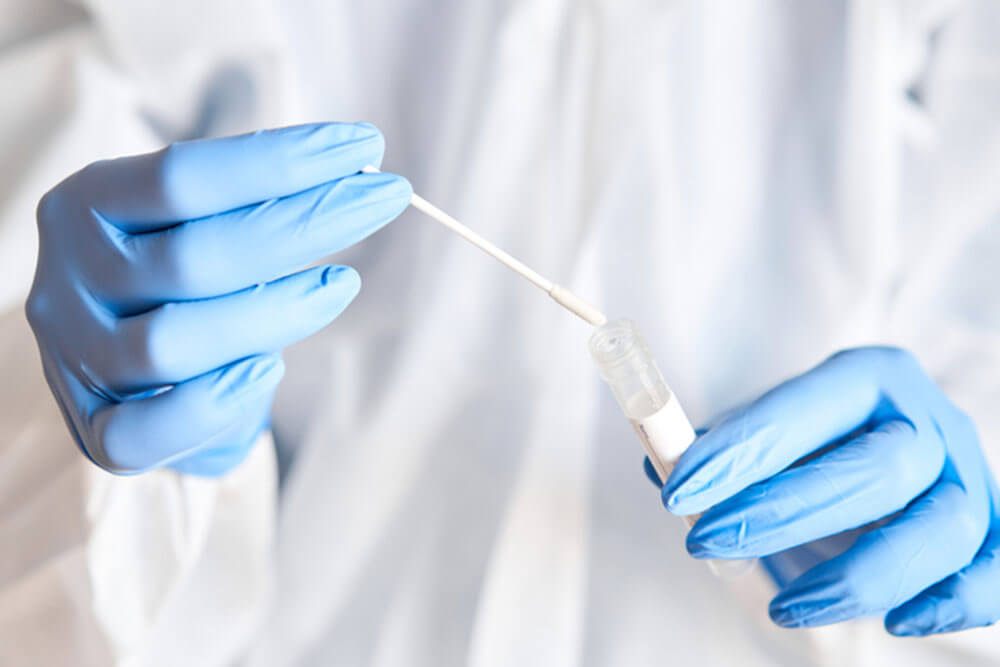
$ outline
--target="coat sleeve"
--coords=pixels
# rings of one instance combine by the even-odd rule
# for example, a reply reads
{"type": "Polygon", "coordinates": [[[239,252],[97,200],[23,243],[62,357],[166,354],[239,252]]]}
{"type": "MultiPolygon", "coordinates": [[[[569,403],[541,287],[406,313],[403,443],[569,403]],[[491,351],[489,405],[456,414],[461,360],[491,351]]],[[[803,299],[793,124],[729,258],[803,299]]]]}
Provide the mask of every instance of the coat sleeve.
{"type": "Polygon", "coordinates": [[[42,193],[65,176],[95,159],[148,150],[162,142],[149,129],[132,83],[106,62],[100,36],[79,7],[63,15],[54,8],[70,5],[42,0],[11,0],[0,31],[0,79],[5,85],[0,107],[0,326],[0,664],[147,665],[229,665],[240,652],[257,623],[269,588],[276,488],[273,449],[267,434],[243,465],[219,480],[197,479],[162,470],[135,477],[112,476],[89,464],[76,448],[45,383],[38,355],[22,307],[33,274],[36,254],[35,206],[42,193]],[[19,30],[15,40],[7,30],[19,30]]]}
{"type": "Polygon", "coordinates": [[[264,608],[271,577],[275,496],[275,464],[270,436],[266,434],[241,466],[218,481],[196,478],[164,470],[133,477],[113,476],[95,467],[79,454],[45,385],[32,338],[19,309],[0,316],[0,360],[4,381],[0,383],[0,570],[0,664],[149,665],[185,665],[192,654],[202,657],[206,665],[228,665],[243,649],[264,608]]]}

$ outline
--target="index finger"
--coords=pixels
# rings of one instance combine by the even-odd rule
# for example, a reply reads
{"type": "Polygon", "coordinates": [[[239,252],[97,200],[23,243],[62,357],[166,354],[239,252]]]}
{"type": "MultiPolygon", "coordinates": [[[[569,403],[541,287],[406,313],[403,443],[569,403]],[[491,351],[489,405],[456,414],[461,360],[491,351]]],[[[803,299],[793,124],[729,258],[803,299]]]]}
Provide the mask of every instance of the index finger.
{"type": "Polygon", "coordinates": [[[384,149],[384,139],[376,127],[366,123],[317,123],[256,132],[223,138],[178,142],[152,153],[96,162],[71,177],[66,184],[104,218],[125,231],[135,233],[164,228],[181,221],[203,217],[296,193],[357,172],[367,165],[380,163],[384,149]]]}
{"type": "Polygon", "coordinates": [[[863,353],[837,354],[809,371],[774,388],[742,410],[736,412],[694,442],[680,458],[663,488],[662,496],[671,512],[684,515],[702,512],[754,483],[773,476],[804,456],[858,429],[868,421],[879,404],[880,388],[878,381],[863,353]]]}

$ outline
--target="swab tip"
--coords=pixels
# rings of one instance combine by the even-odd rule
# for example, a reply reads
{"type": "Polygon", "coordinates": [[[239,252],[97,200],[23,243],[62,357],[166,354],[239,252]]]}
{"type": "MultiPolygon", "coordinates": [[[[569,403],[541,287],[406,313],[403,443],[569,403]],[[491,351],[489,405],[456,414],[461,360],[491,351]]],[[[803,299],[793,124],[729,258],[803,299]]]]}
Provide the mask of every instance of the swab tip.
{"type": "Polygon", "coordinates": [[[554,285],[552,289],[548,291],[549,296],[559,304],[593,326],[603,326],[607,321],[607,317],[598,309],[569,290],[558,285],[554,285]]]}

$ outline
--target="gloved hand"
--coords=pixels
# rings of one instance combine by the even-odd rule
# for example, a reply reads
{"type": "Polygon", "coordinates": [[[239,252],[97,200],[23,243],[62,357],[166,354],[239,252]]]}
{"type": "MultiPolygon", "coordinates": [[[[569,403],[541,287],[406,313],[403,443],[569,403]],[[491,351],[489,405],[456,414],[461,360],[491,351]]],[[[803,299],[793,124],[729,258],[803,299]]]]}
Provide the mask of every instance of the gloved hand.
{"type": "Polygon", "coordinates": [[[1000,493],[980,448],[974,424],[946,398],[907,352],[890,348],[861,348],[838,353],[812,370],[782,384],[700,436],[682,456],[662,490],[663,503],[676,515],[705,513],[688,534],[688,551],[698,558],[762,557],[864,526],[843,553],[826,558],[789,583],[770,604],[771,619],[785,627],[817,626],[882,613],[887,630],[894,635],[927,635],[990,624],[1000,617],[1000,493]]]}
{"type": "Polygon", "coordinates": [[[47,379],[77,444],[94,463],[114,473],[133,473],[167,465],[181,471],[211,476],[223,473],[244,459],[260,431],[267,426],[273,393],[283,373],[280,349],[317,331],[338,316],[360,290],[358,273],[344,266],[322,266],[288,274],[328,254],[358,242],[397,216],[407,206],[412,190],[404,178],[388,174],[358,174],[362,166],[380,163],[385,141],[370,124],[312,124],[219,139],[176,143],[154,153],[94,163],[64,180],[44,196],[38,206],[39,258],[26,310],[40,350],[47,379]]]}

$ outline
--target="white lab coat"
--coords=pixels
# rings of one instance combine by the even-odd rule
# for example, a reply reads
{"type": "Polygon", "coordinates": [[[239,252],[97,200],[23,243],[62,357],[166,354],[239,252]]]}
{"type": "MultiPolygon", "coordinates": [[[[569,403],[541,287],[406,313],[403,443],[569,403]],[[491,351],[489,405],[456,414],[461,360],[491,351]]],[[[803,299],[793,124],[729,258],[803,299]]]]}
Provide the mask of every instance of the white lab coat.
{"type": "Polygon", "coordinates": [[[992,2],[797,0],[656,0],[136,1],[0,1],[0,306],[8,313],[0,319],[0,664],[145,665],[987,665],[1000,661],[1000,639],[992,628],[925,640],[891,639],[876,619],[813,631],[777,629],[767,621],[768,584],[760,574],[726,585],[683,551],[684,524],[667,514],[643,474],[641,449],[586,355],[587,327],[435,224],[412,212],[337,260],[359,267],[365,285],[356,303],[329,328],[286,352],[288,371],[274,410],[275,448],[266,437],[243,466],[217,482],[162,471],[124,479],[95,470],[77,453],[47,392],[21,310],[34,265],[33,203],[60,177],[98,158],[148,150],[172,139],[324,119],[371,120],[388,138],[385,168],[407,175],[420,192],[540,270],[644,329],[665,374],[695,421],[703,421],[846,346],[883,341],[911,347],[959,405],[974,415],[994,461],[1000,441],[1000,304],[994,293],[1000,240],[1000,5],[992,2]]]}

